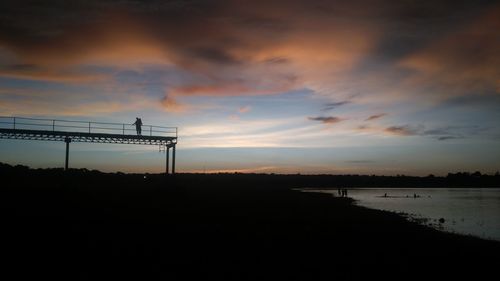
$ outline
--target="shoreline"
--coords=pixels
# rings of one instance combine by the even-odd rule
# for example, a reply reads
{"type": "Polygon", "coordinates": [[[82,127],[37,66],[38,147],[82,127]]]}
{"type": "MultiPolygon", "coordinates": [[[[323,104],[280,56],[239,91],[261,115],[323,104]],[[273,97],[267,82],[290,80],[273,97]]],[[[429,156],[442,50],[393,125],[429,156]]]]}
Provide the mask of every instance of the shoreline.
{"type": "Polygon", "coordinates": [[[47,172],[35,175],[24,172],[24,176],[6,174],[0,197],[6,238],[2,244],[5,255],[11,257],[5,267],[22,277],[49,276],[68,280],[123,279],[159,279],[260,280],[264,279],[293,280],[361,279],[377,277],[393,279],[419,279],[431,276],[443,278],[484,277],[495,272],[500,256],[500,242],[442,232],[407,220],[398,214],[355,206],[350,198],[335,198],[327,194],[299,192],[272,182],[258,185],[253,182],[231,180],[222,185],[220,179],[210,181],[205,178],[161,177],[144,178],[126,175],[71,175],[60,177],[47,172]]]}

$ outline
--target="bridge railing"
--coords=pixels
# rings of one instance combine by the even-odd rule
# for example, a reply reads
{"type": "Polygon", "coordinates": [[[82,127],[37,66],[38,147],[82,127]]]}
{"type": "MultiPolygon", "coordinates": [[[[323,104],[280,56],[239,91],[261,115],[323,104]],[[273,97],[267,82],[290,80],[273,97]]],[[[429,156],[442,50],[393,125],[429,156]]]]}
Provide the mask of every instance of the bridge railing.
{"type": "MultiPolygon", "coordinates": [[[[0,116],[0,128],[9,129],[37,130],[50,131],[78,132],[83,133],[101,133],[110,134],[133,135],[137,135],[136,126],[132,124],[100,122],[51,119],[0,116]]],[[[169,127],[149,125],[146,124],[141,126],[143,136],[154,136],[177,137],[178,131],[177,127],[169,127]]]]}

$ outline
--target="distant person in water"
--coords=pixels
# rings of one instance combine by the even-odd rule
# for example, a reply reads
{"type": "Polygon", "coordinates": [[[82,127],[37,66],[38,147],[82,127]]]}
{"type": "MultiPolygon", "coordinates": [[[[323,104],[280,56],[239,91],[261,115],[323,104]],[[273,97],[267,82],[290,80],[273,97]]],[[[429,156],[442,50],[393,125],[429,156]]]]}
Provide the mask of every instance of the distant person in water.
{"type": "Polygon", "coordinates": [[[141,135],[141,131],[142,121],[140,118],[136,117],[136,121],[132,124],[136,126],[137,135],[141,135]]]}
{"type": "Polygon", "coordinates": [[[347,197],[347,189],[342,189],[342,197],[347,197]]]}

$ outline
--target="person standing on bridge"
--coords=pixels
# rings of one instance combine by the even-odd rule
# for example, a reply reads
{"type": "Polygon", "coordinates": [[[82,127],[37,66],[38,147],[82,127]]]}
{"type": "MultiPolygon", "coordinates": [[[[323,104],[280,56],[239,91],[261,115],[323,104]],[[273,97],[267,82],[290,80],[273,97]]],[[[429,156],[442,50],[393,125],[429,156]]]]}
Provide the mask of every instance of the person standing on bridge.
{"type": "Polygon", "coordinates": [[[141,131],[142,121],[140,118],[136,117],[136,121],[131,125],[135,125],[136,127],[137,135],[141,135],[141,131]]]}

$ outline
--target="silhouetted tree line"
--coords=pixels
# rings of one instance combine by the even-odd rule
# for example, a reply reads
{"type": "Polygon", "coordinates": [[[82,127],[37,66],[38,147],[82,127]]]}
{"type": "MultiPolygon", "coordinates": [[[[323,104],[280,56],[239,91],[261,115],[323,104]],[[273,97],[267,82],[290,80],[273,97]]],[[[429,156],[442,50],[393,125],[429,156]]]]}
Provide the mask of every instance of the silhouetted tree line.
{"type": "Polygon", "coordinates": [[[400,175],[392,176],[360,175],[312,175],[290,174],[285,175],[277,174],[231,173],[204,174],[192,173],[179,173],[174,176],[161,174],[141,174],[135,173],[127,174],[119,172],[115,173],[105,173],[97,170],[79,169],[72,169],[65,171],[61,168],[32,169],[26,166],[19,165],[13,166],[8,164],[0,163],[0,175],[4,182],[46,182],[65,180],[84,183],[94,182],[99,183],[113,182],[114,185],[119,185],[121,181],[128,186],[135,182],[139,184],[145,181],[161,185],[166,182],[189,186],[195,185],[202,186],[253,187],[262,187],[271,186],[276,187],[295,188],[358,187],[500,187],[500,172],[491,175],[483,174],[477,171],[473,173],[466,172],[450,173],[446,176],[439,176],[429,175],[424,177],[400,175]]]}

